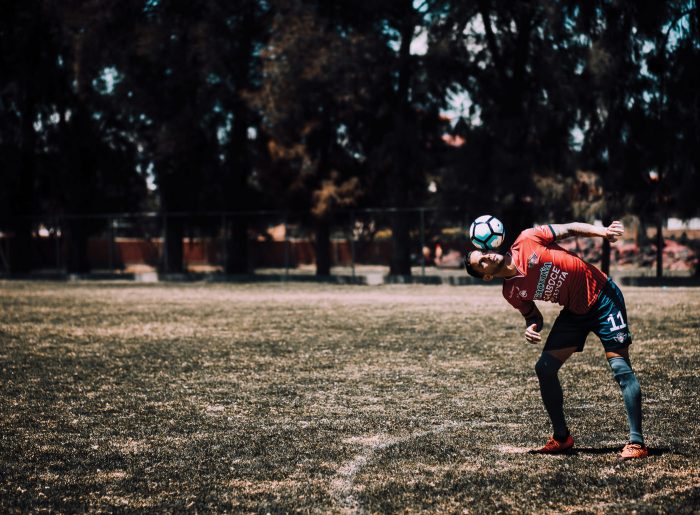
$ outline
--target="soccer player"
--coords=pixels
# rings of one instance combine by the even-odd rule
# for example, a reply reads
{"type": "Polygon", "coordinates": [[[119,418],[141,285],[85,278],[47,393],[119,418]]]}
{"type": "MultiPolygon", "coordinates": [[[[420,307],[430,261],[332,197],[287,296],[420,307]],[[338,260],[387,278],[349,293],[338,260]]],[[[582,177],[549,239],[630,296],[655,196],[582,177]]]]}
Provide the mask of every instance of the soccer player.
{"type": "Polygon", "coordinates": [[[551,329],[542,353],[535,367],[543,403],[552,423],[553,435],[546,444],[535,452],[548,454],[561,453],[573,447],[574,441],[566,424],[563,408],[563,393],[558,377],[558,370],[574,352],[582,352],[588,333],[593,331],[601,341],[614,377],[621,389],[630,428],[629,441],[622,450],[620,459],[644,458],[649,455],[642,434],[641,390],[631,366],[628,347],[632,342],[623,295],[613,281],[597,268],[557,245],[557,241],[573,236],[602,237],[614,243],[623,233],[623,225],[615,220],[609,227],[601,227],[583,223],[573,223],[539,226],[522,232],[507,253],[472,251],[465,258],[465,267],[470,275],[488,281],[498,277],[504,279],[502,293],[506,300],[522,314],[526,322],[525,339],[532,344],[540,344],[543,318],[534,301],[539,300],[557,303],[563,306],[551,329]]]}

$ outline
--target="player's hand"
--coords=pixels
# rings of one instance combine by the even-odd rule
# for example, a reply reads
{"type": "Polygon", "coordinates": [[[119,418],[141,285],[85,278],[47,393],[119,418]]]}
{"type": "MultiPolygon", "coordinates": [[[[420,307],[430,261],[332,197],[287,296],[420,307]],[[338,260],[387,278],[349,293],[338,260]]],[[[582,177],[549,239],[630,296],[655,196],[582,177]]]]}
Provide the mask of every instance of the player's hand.
{"type": "Polygon", "coordinates": [[[622,236],[624,232],[624,228],[623,224],[619,221],[613,221],[610,226],[606,228],[605,234],[604,236],[607,240],[611,242],[615,242],[622,236]]]}
{"type": "Polygon", "coordinates": [[[536,344],[541,342],[541,335],[536,329],[538,324],[533,324],[526,328],[525,334],[525,338],[529,343],[536,344]]]}

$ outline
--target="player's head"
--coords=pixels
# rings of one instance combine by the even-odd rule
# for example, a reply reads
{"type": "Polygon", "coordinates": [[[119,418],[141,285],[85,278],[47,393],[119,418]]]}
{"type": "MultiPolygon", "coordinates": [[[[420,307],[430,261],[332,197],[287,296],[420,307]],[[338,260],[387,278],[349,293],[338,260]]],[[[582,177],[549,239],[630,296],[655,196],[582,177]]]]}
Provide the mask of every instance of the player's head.
{"type": "Polygon", "coordinates": [[[468,274],[474,277],[489,281],[505,268],[506,261],[504,255],[493,251],[485,253],[479,250],[475,250],[468,253],[464,260],[465,267],[468,274]]]}

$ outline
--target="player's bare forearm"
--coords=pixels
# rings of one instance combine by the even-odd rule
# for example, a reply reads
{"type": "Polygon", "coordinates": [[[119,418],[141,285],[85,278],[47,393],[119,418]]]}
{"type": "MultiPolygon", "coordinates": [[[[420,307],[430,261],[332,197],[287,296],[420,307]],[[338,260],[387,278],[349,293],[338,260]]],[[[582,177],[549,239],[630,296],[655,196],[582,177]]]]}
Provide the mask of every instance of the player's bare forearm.
{"type": "Polygon", "coordinates": [[[618,238],[622,236],[624,232],[624,228],[622,223],[618,221],[614,221],[608,227],[598,226],[586,223],[578,222],[563,224],[553,224],[551,226],[555,234],[555,238],[559,240],[574,236],[589,237],[602,237],[614,243],[618,238]]]}
{"type": "Polygon", "coordinates": [[[574,223],[560,224],[554,224],[551,226],[558,240],[574,236],[591,237],[604,237],[605,231],[606,228],[586,223],[578,222],[572,222],[574,223]]]}
{"type": "Polygon", "coordinates": [[[527,328],[534,326],[535,331],[541,331],[543,324],[543,317],[541,313],[533,301],[529,301],[524,307],[521,313],[525,319],[527,328]]]}
{"type": "Polygon", "coordinates": [[[521,313],[525,319],[526,323],[525,338],[527,342],[534,344],[541,343],[541,336],[540,332],[543,326],[543,318],[541,313],[533,301],[529,301],[524,304],[521,313]]]}

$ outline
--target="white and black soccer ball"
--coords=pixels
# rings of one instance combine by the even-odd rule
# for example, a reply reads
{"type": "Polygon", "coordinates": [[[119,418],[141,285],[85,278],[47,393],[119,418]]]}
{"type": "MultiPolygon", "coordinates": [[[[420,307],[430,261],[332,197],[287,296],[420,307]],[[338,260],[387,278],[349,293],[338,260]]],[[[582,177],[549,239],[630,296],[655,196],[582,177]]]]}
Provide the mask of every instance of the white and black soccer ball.
{"type": "Polygon", "coordinates": [[[469,236],[472,243],[478,248],[482,250],[492,250],[497,248],[503,243],[505,235],[505,230],[502,222],[497,218],[491,215],[484,215],[475,219],[471,225],[469,231],[469,236]]]}

